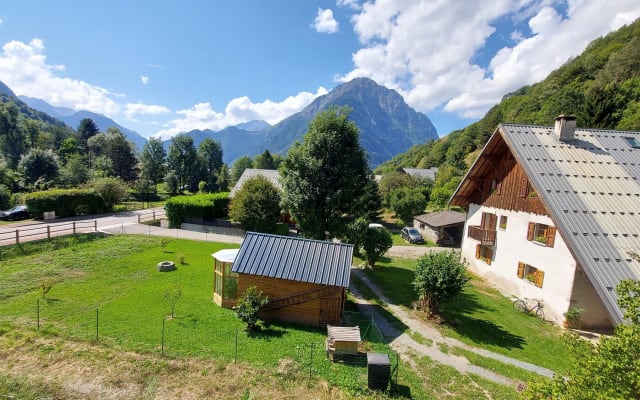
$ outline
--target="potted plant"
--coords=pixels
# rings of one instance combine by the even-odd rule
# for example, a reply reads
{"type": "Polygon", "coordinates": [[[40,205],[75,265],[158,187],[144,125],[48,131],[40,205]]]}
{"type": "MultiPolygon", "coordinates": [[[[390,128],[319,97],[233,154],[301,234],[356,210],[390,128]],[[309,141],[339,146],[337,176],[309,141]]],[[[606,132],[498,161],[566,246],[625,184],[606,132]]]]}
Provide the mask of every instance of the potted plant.
{"type": "Polygon", "coordinates": [[[581,326],[581,315],[584,310],[576,307],[570,307],[564,314],[565,319],[564,324],[566,328],[573,329],[579,329],[581,326]]]}

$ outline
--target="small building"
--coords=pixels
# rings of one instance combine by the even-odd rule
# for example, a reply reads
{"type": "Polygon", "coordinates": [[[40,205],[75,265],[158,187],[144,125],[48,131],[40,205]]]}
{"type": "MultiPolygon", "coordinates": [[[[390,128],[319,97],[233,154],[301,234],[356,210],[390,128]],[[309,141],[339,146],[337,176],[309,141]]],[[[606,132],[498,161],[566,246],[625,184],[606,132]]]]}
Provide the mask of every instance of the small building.
{"type": "Polygon", "coordinates": [[[353,245],[294,237],[248,232],[230,267],[221,259],[216,259],[216,271],[214,275],[214,301],[224,307],[232,307],[237,302],[237,298],[249,287],[254,286],[270,299],[263,308],[260,315],[263,320],[289,322],[317,326],[340,323],[345,301],[346,290],[349,285],[350,271],[353,255],[353,245]],[[217,262],[221,264],[218,271],[217,262]]]}
{"type": "Polygon", "coordinates": [[[334,356],[335,355],[354,355],[358,354],[358,349],[361,339],[359,326],[337,326],[327,325],[327,336],[325,348],[328,356],[332,361],[334,356]]]}
{"type": "Polygon", "coordinates": [[[436,174],[438,171],[438,167],[432,167],[427,169],[417,168],[399,168],[397,171],[416,178],[427,178],[433,180],[434,182],[436,174]]]}
{"type": "Polygon", "coordinates": [[[213,295],[214,302],[222,307],[229,308],[235,305],[237,300],[238,275],[230,270],[240,249],[224,249],[212,254],[214,261],[213,295]]]}
{"type": "Polygon", "coordinates": [[[462,213],[449,210],[420,215],[414,217],[413,227],[419,230],[425,238],[439,245],[456,245],[461,243],[466,219],[466,215],[462,213]]]}
{"type": "Polygon", "coordinates": [[[282,187],[279,180],[280,179],[279,170],[258,169],[246,168],[232,189],[229,195],[230,198],[233,198],[238,191],[242,188],[246,181],[257,176],[262,176],[266,178],[271,184],[280,191],[282,191],[282,187]]]}

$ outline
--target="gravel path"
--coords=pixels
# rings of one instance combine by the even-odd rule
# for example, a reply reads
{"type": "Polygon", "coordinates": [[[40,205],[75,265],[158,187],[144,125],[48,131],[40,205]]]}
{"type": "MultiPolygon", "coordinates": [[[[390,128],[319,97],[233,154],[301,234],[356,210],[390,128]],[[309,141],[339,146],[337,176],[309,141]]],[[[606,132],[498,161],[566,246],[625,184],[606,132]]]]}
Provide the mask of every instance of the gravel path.
{"type": "MultiPolygon", "coordinates": [[[[352,268],[352,274],[356,276],[375,292],[379,299],[386,304],[386,308],[412,331],[417,332],[431,344],[426,345],[417,342],[407,334],[399,331],[388,322],[386,318],[376,311],[375,307],[362,298],[357,289],[352,284],[350,290],[356,298],[359,307],[362,312],[372,314],[376,323],[384,335],[390,342],[392,348],[402,354],[412,351],[430,358],[437,362],[454,368],[462,373],[471,373],[501,384],[517,387],[518,382],[487,369],[473,365],[464,357],[443,352],[438,344],[444,344],[450,347],[457,347],[475,353],[484,357],[495,359],[506,364],[512,365],[551,378],[554,374],[551,370],[486,350],[471,346],[452,338],[445,337],[435,328],[409,315],[404,308],[393,304],[374,283],[370,281],[361,269],[352,268]]],[[[407,254],[404,248],[395,251],[407,254]]],[[[435,248],[425,248],[429,251],[438,250],[435,248]]],[[[424,251],[423,247],[417,247],[424,251]]]]}

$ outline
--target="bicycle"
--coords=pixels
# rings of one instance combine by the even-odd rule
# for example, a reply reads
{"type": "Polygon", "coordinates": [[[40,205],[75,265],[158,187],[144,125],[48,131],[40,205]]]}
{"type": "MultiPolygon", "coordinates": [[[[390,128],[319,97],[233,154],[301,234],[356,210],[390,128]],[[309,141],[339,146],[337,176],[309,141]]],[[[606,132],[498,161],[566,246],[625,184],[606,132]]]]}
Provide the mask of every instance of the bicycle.
{"type": "Polygon", "coordinates": [[[524,313],[535,313],[536,317],[542,321],[544,321],[544,313],[543,309],[544,307],[543,300],[536,299],[532,299],[527,298],[521,299],[517,298],[513,303],[513,310],[520,311],[524,313]],[[531,299],[536,302],[537,303],[529,308],[528,304],[531,299]]]}

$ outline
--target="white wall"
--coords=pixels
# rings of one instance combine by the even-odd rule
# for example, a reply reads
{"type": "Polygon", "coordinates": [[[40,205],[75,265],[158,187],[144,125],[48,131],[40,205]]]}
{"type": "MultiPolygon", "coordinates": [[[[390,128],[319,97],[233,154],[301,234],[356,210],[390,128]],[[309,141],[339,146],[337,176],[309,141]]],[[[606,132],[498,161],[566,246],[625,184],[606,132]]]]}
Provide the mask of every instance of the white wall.
{"type": "Polygon", "coordinates": [[[571,293],[573,285],[576,263],[559,233],[556,232],[554,247],[547,247],[536,242],[527,241],[528,222],[533,222],[553,226],[553,222],[546,216],[510,211],[470,204],[462,244],[462,255],[468,261],[470,269],[488,280],[505,293],[519,297],[544,299],[546,319],[559,323],[563,321],[563,314],[570,306],[571,293]],[[467,236],[468,226],[480,225],[483,212],[496,214],[499,226],[500,216],[506,215],[508,219],[505,231],[498,228],[491,266],[475,257],[475,249],[479,242],[467,236]],[[518,262],[526,263],[545,272],[542,289],[525,279],[517,278],[518,262]]]}

